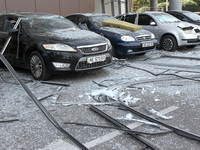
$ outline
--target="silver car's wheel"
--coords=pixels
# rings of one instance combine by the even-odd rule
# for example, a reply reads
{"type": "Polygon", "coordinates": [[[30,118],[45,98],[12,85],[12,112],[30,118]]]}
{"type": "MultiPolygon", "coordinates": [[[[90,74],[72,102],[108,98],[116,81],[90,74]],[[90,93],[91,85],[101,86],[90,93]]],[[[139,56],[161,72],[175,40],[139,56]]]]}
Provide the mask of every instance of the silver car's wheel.
{"type": "Polygon", "coordinates": [[[51,76],[52,75],[48,73],[47,70],[46,66],[42,57],[37,51],[35,51],[31,53],[29,61],[29,66],[32,76],[37,80],[48,80],[51,76]]]}
{"type": "Polygon", "coordinates": [[[175,37],[171,35],[166,35],[168,36],[164,36],[162,39],[162,48],[167,51],[173,51],[177,49],[177,43],[175,37]]]}

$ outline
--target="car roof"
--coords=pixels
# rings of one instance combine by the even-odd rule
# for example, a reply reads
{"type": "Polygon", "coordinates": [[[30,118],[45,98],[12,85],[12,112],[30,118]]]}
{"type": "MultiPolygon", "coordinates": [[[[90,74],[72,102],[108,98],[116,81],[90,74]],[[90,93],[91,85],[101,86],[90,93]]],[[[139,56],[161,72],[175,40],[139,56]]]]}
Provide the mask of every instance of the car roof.
{"type": "Polygon", "coordinates": [[[4,13],[0,13],[0,15],[10,16],[23,17],[34,17],[49,16],[56,16],[56,15],[48,13],[44,13],[32,12],[2,12],[4,13]]]}

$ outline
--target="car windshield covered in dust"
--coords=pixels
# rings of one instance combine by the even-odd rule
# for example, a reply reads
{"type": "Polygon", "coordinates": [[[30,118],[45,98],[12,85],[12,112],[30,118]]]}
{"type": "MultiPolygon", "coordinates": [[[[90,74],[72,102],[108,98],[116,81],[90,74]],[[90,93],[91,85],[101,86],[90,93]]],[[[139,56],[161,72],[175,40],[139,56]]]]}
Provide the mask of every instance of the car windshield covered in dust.
{"type": "Polygon", "coordinates": [[[45,32],[49,32],[57,30],[66,30],[72,28],[77,28],[77,26],[75,24],[68,20],[60,16],[54,15],[52,16],[36,17],[22,18],[23,25],[24,25],[26,29],[30,32],[37,33],[45,32]]]}
{"type": "Polygon", "coordinates": [[[175,23],[180,22],[180,20],[170,15],[167,15],[162,13],[160,14],[155,14],[154,16],[162,23],[175,23]]]}

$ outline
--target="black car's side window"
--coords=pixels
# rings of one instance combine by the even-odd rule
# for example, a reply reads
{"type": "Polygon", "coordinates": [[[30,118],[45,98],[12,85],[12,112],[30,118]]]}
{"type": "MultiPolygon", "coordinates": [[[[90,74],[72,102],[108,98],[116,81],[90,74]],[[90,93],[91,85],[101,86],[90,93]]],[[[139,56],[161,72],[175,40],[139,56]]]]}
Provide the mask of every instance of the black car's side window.
{"type": "Polygon", "coordinates": [[[8,32],[9,30],[13,29],[14,26],[16,22],[16,20],[12,18],[8,18],[5,20],[4,31],[4,32],[8,32]]]}
{"type": "Polygon", "coordinates": [[[131,22],[129,23],[134,23],[135,21],[136,15],[126,15],[126,16],[124,21],[131,22]]]}
{"type": "Polygon", "coordinates": [[[150,23],[155,22],[153,18],[148,15],[142,14],[140,15],[139,16],[138,25],[150,25],[150,23]]]}

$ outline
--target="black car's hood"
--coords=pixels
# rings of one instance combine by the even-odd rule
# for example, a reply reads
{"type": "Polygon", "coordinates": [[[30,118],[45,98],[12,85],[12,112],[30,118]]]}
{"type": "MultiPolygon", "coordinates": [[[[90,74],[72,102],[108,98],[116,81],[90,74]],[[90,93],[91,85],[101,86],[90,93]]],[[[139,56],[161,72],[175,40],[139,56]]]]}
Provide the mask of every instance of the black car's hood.
{"type": "Polygon", "coordinates": [[[83,45],[83,43],[88,44],[88,41],[91,41],[90,44],[93,43],[95,44],[101,41],[102,41],[106,42],[105,38],[93,32],[85,30],[82,30],[75,28],[72,29],[56,30],[52,32],[48,32],[42,33],[32,34],[32,38],[33,37],[37,39],[42,39],[43,41],[47,41],[63,43],[71,43],[69,44],[75,46],[79,46],[78,42],[79,43],[82,43],[79,45],[83,45]]]}

